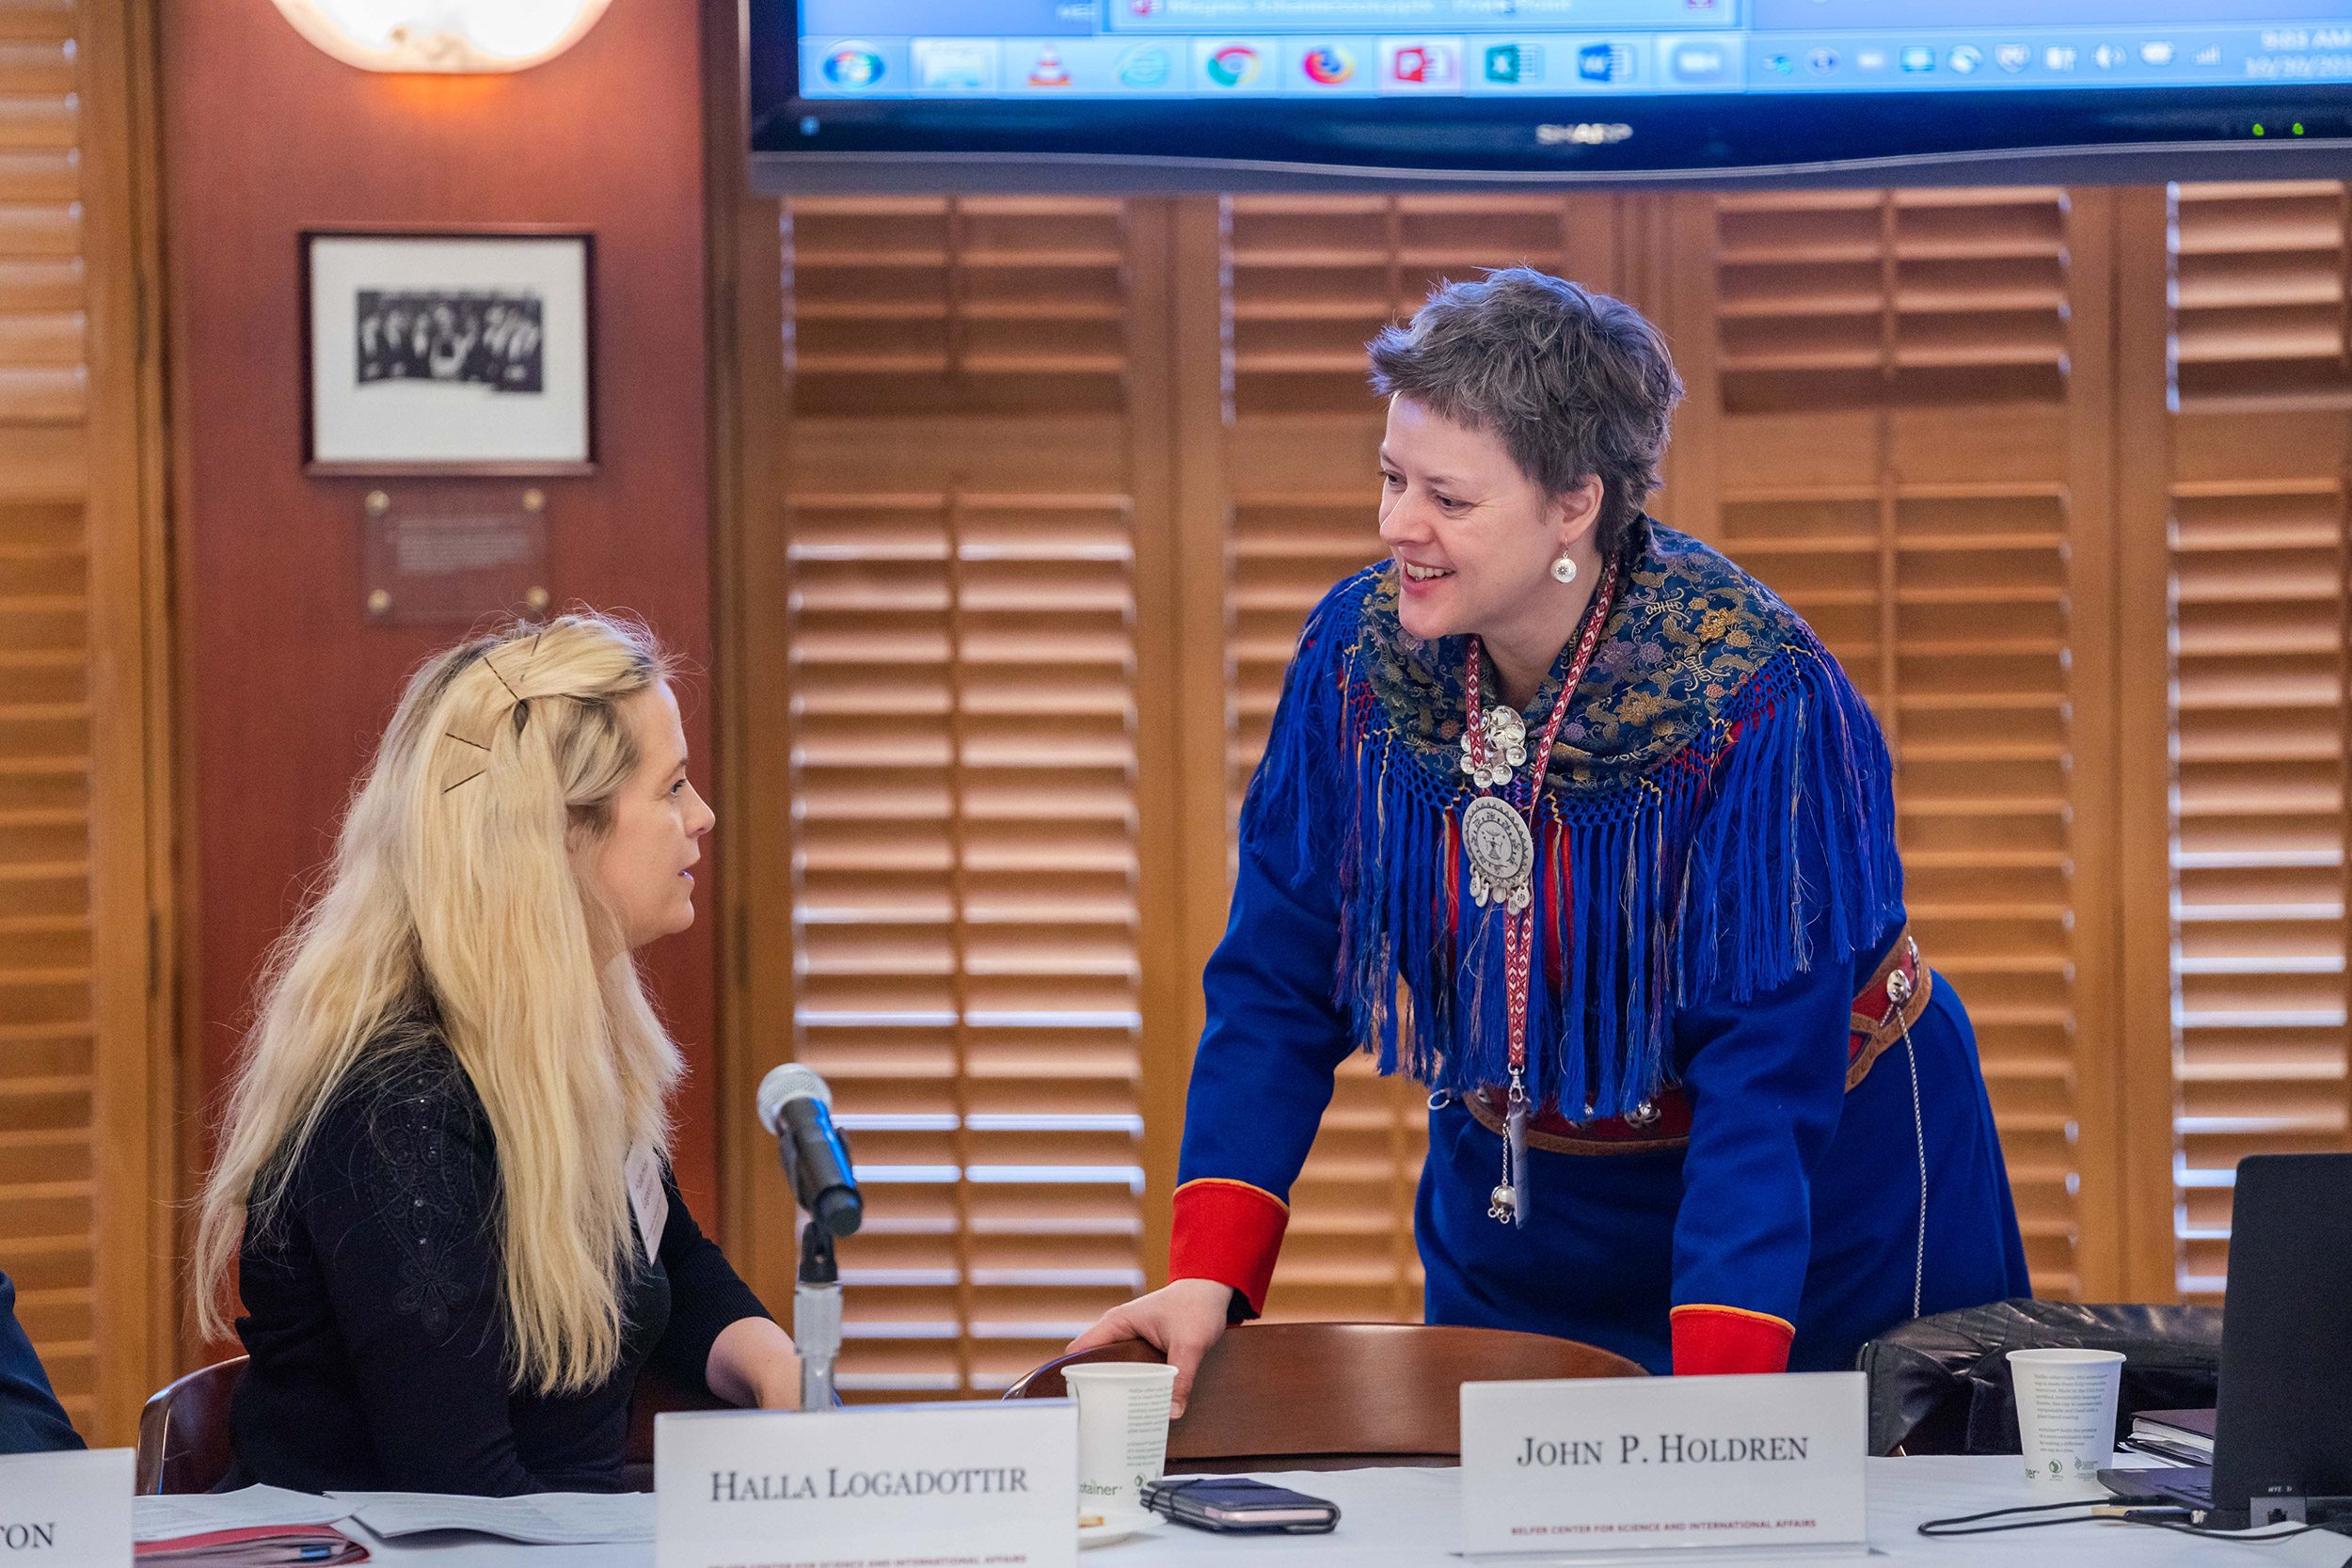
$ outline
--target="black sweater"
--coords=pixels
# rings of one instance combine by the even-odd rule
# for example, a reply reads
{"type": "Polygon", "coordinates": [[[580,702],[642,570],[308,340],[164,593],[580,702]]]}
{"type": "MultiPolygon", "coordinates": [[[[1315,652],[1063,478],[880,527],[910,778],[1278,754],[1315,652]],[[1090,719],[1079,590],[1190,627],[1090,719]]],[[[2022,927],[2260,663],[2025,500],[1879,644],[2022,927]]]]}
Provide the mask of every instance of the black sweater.
{"type": "Polygon", "coordinates": [[[731,1323],[766,1312],[714,1243],[701,1233],[665,1168],[668,1212],[655,1264],[636,1267],[626,1289],[622,1361],[608,1381],[580,1394],[548,1397],[513,1390],[497,1215],[498,1153],[479,1096],[445,1043],[432,1036],[372,1053],[337,1095],[299,1160],[283,1200],[266,1228],[248,1219],[239,1262],[246,1314],[236,1325],[251,1359],[231,1403],[232,1486],[259,1482],[299,1490],[409,1490],[487,1495],[619,1489],[631,1392],[648,1356],[687,1386],[703,1388],[710,1346],[731,1323]]]}

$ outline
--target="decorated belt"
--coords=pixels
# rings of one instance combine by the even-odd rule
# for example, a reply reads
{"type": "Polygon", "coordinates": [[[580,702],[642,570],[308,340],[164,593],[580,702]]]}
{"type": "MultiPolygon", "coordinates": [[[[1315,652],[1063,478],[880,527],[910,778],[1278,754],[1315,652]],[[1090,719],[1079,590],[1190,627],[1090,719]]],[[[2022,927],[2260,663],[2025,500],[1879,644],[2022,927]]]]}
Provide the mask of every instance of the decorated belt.
{"type": "MultiPolygon", "coordinates": [[[[1933,976],[1921,961],[1908,925],[1898,934],[1868,982],[1851,1002],[1846,1090],[1850,1092],[1861,1084],[1880,1055],[1915,1022],[1931,996],[1933,976]]],[[[1574,1122],[1562,1116],[1554,1101],[1546,1101],[1527,1123],[1528,1146],[1553,1152],[1588,1155],[1643,1152],[1685,1147],[1692,1119],[1689,1098],[1679,1085],[1671,1085],[1627,1116],[1574,1122]]],[[[1472,1117],[1488,1131],[1502,1136],[1506,1126],[1505,1089],[1490,1085],[1464,1101],[1472,1117]]]]}

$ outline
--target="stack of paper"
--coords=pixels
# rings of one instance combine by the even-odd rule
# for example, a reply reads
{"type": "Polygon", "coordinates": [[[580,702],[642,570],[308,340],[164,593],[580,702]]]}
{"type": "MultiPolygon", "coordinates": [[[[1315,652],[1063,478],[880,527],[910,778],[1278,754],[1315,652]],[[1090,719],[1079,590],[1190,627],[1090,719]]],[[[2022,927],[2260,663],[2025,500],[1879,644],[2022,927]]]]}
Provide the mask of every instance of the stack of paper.
{"type": "Polygon", "coordinates": [[[2141,1451],[2185,1465],[2209,1465],[2212,1462],[2217,1411],[2210,1409],[2194,1410],[2145,1411],[2135,1414],[2130,1446],[2141,1451]]]}
{"type": "Polygon", "coordinates": [[[272,1568],[298,1563],[306,1568],[334,1568],[368,1561],[370,1553],[330,1526],[257,1526],[206,1532],[135,1544],[135,1561],[144,1568],[272,1568]]]}
{"type": "Polygon", "coordinates": [[[330,1526],[348,1513],[347,1506],[308,1494],[259,1485],[232,1493],[136,1497],[133,1503],[136,1561],[146,1568],[273,1568],[298,1563],[306,1568],[334,1568],[368,1560],[368,1551],[330,1526]]]}
{"type": "Polygon", "coordinates": [[[323,1497],[265,1485],[228,1494],[138,1497],[133,1517],[141,1568],[273,1568],[289,1564],[328,1568],[368,1560],[367,1546],[330,1527],[338,1521],[355,1522],[353,1535],[385,1544],[437,1532],[467,1532],[526,1544],[573,1547],[649,1544],[654,1540],[655,1500],[652,1494],[544,1494],[509,1498],[414,1493],[337,1492],[323,1497]]]}
{"type": "Polygon", "coordinates": [[[597,1494],[556,1493],[507,1497],[482,1497],[435,1494],[337,1492],[330,1495],[344,1513],[385,1541],[433,1531],[469,1531],[529,1544],[582,1546],[606,1544],[648,1543],[654,1540],[655,1498],[651,1493],[597,1494]]]}

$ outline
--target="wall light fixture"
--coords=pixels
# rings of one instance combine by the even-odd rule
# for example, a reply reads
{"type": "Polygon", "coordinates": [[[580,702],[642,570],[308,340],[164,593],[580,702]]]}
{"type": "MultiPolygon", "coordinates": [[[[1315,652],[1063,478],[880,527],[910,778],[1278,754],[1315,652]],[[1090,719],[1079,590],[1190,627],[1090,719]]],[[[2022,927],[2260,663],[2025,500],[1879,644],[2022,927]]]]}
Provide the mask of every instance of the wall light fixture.
{"type": "Polygon", "coordinates": [[[562,53],[590,30],[611,0],[276,0],[278,9],[308,40],[332,56],[361,69],[390,72],[510,72],[535,66],[562,53]]]}

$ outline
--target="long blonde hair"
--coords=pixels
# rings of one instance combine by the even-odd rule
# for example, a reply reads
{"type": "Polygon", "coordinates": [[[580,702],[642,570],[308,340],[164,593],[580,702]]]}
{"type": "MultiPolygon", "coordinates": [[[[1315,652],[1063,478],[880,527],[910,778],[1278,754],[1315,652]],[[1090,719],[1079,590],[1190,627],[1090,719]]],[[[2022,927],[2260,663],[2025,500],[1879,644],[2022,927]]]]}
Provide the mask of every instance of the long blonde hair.
{"type": "Polygon", "coordinates": [[[260,1006],[229,1101],[218,1154],[200,1198],[194,1275],[199,1326],[215,1338],[229,1333],[224,1290],[248,1218],[268,1226],[303,1149],[344,1079],[401,1035],[403,1022],[427,1007],[480,1098],[496,1143],[513,1386],[541,1393],[575,1392],[601,1383],[617,1367],[632,1239],[623,1164],[636,1143],[667,1148],[666,1099],[681,1069],[677,1050],[650,1007],[612,916],[576,869],[575,851],[610,830],[616,795],[638,765],[640,749],[618,705],[669,678],[671,663],[643,626],[582,612],[471,641],[429,660],[414,674],[343,821],[326,885],[279,941],[263,974],[260,1006]]]}

